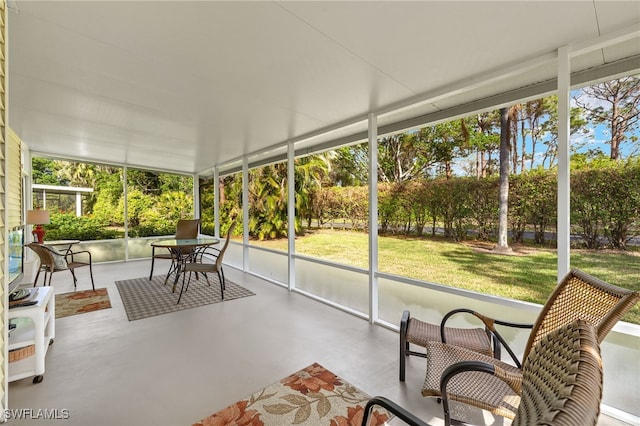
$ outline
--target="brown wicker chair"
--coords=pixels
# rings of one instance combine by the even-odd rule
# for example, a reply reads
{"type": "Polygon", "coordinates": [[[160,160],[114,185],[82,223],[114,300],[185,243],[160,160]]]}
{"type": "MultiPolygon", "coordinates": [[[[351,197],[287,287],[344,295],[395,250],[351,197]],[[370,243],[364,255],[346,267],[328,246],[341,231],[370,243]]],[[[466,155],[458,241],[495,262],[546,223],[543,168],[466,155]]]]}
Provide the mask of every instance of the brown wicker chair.
{"type": "MultiPolygon", "coordinates": [[[[594,326],[587,321],[576,320],[545,335],[534,347],[523,364],[522,375],[511,376],[505,373],[505,380],[521,391],[521,401],[518,406],[512,426],[550,425],[559,426],[583,426],[596,425],[599,414],[602,395],[603,372],[597,333],[594,326]]],[[[366,405],[361,426],[367,426],[370,413],[374,406],[382,407],[411,426],[427,426],[429,425],[393,402],[383,397],[374,397],[366,405]]],[[[494,370],[491,374],[504,374],[494,370]]]]}
{"type": "Polygon", "coordinates": [[[183,280],[180,294],[177,303],[179,303],[183,292],[187,290],[191,277],[191,273],[195,272],[196,274],[201,273],[205,276],[207,282],[210,286],[207,273],[217,273],[219,280],[221,292],[221,298],[224,299],[225,281],[224,273],[222,267],[223,258],[234,230],[237,223],[234,220],[228,229],[226,239],[221,249],[210,246],[199,249],[195,255],[193,261],[185,263],[183,269],[183,280]],[[187,271],[189,274],[189,279],[186,284],[185,289],[185,280],[187,271]],[[213,259],[213,262],[206,262],[207,259],[213,259]]]}
{"type": "MultiPolygon", "coordinates": [[[[446,425],[450,425],[449,400],[457,401],[487,410],[495,414],[509,418],[513,418],[518,407],[521,392],[518,382],[522,380],[522,367],[512,349],[499,337],[516,366],[476,352],[449,344],[438,342],[428,342],[426,347],[427,365],[427,372],[422,391],[423,396],[442,398],[446,425]]],[[[640,293],[613,286],[574,268],[558,285],[547,301],[534,324],[522,357],[527,358],[534,347],[550,332],[580,319],[588,322],[594,325],[598,344],[602,341],[622,315],[640,299],[640,293]]]]}
{"type": "Polygon", "coordinates": [[[93,290],[95,290],[95,286],[92,271],[92,259],[91,254],[88,250],[78,251],[71,251],[71,246],[65,252],[58,252],[52,248],[35,243],[30,243],[26,245],[36,253],[39,259],[40,263],[34,282],[34,288],[37,284],[40,272],[44,271],[44,278],[43,285],[51,285],[51,280],[53,273],[66,270],[69,270],[73,278],[74,284],[74,288],[77,287],[77,281],[75,269],[88,266],[93,290]],[[88,258],[88,261],[79,260],[79,256],[84,259],[88,258]],[[47,283],[47,274],[49,274],[49,279],[47,283]]]}
{"type": "MultiPolygon", "coordinates": [[[[194,239],[198,236],[200,224],[200,219],[181,219],[177,221],[175,239],[194,239]]],[[[175,271],[177,264],[172,253],[168,250],[164,250],[160,253],[155,253],[156,247],[152,247],[152,258],[149,280],[152,279],[154,267],[155,259],[163,259],[172,261],[168,272],[166,276],[168,278],[171,273],[175,271]]],[[[183,249],[184,254],[187,255],[192,254],[183,249]]]]}

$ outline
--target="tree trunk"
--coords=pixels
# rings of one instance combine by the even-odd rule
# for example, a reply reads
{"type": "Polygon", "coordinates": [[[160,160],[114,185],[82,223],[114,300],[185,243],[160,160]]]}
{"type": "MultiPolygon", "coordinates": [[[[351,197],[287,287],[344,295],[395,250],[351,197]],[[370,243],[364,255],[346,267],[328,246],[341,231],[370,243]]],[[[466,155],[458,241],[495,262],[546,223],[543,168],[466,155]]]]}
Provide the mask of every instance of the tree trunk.
{"type": "Polygon", "coordinates": [[[624,133],[619,130],[624,127],[619,125],[621,121],[618,110],[618,105],[614,104],[612,108],[612,115],[613,119],[611,121],[611,141],[610,160],[617,160],[619,157],[619,148],[621,139],[624,137],[624,133]]]}
{"type": "Polygon", "coordinates": [[[508,245],[508,202],[509,180],[508,180],[510,164],[509,163],[509,121],[507,108],[501,108],[500,113],[501,132],[500,139],[500,156],[499,195],[499,218],[498,241],[495,250],[499,252],[510,252],[511,250],[508,245]]]}

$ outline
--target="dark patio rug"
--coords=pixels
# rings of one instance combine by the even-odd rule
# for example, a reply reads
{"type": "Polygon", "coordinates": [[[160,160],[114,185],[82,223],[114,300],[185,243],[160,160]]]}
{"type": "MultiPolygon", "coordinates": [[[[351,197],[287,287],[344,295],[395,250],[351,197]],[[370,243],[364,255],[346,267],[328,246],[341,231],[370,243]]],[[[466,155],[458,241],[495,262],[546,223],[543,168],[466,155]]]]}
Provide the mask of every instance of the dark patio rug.
{"type": "Polygon", "coordinates": [[[157,275],[150,281],[147,277],[143,277],[115,282],[125,308],[129,321],[132,321],[177,311],[254,295],[255,293],[227,279],[223,301],[221,297],[220,286],[217,277],[209,275],[209,286],[201,274],[199,281],[192,277],[188,290],[183,293],[180,303],[176,304],[180,291],[181,281],[177,284],[175,293],[170,292],[174,281],[170,279],[164,286],[165,275],[157,275]]]}

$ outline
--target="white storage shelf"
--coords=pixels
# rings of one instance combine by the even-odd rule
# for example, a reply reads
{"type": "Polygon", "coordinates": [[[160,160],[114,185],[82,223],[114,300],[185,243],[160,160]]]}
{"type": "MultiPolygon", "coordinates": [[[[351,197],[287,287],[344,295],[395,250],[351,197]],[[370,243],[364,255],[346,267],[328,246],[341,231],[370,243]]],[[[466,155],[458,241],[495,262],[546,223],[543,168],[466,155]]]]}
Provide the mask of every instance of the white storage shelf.
{"type": "Polygon", "coordinates": [[[8,364],[9,382],[33,376],[33,382],[38,383],[42,381],[45,370],[45,357],[49,347],[55,336],[55,297],[50,287],[40,287],[33,289],[35,293],[24,300],[36,300],[36,304],[29,306],[10,308],[8,316],[10,322],[16,324],[16,328],[10,332],[8,351],[24,348],[33,345],[35,346],[35,354],[8,364]]]}

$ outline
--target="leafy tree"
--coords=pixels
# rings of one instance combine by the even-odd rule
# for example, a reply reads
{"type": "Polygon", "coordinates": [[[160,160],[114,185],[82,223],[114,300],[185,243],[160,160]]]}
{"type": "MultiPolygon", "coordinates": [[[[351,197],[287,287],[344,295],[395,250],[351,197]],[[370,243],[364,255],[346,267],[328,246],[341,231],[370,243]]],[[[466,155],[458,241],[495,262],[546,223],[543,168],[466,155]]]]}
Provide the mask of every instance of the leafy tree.
{"type": "MultiPolygon", "coordinates": [[[[524,154],[525,148],[525,140],[528,135],[531,139],[531,151],[529,157],[529,169],[533,169],[536,156],[537,145],[545,134],[542,124],[545,118],[548,118],[550,112],[555,106],[551,100],[547,97],[526,102],[523,109],[524,114],[523,118],[527,123],[526,128],[523,124],[522,139],[522,149],[524,154]]],[[[522,166],[521,168],[524,172],[525,168],[524,160],[526,155],[522,155],[522,166]]]]}
{"type": "Polygon", "coordinates": [[[417,132],[398,134],[382,138],[378,144],[378,180],[381,182],[401,182],[419,178],[423,178],[429,175],[429,168],[435,164],[434,150],[431,145],[432,141],[428,139],[429,134],[422,129],[417,132]]]}
{"type": "Polygon", "coordinates": [[[338,148],[329,154],[330,165],[327,185],[332,186],[359,186],[367,184],[368,176],[368,144],[360,144],[351,146],[338,148]]]}
{"type": "Polygon", "coordinates": [[[52,185],[61,185],[58,177],[58,173],[62,166],[60,161],[39,157],[32,157],[32,182],[37,184],[52,185]]]}
{"type": "Polygon", "coordinates": [[[324,155],[315,155],[306,157],[295,159],[295,186],[297,217],[303,218],[307,220],[307,226],[311,228],[311,223],[314,216],[317,216],[317,211],[315,205],[315,201],[318,189],[321,188],[323,180],[327,177],[330,165],[328,156],[324,155]]]}
{"type": "Polygon", "coordinates": [[[478,178],[489,176],[495,173],[495,163],[492,158],[492,154],[499,150],[499,116],[495,111],[481,113],[467,119],[467,127],[469,130],[469,144],[471,148],[475,150],[475,163],[473,168],[469,170],[469,175],[474,175],[478,178]]]}
{"type": "Polygon", "coordinates": [[[234,231],[234,235],[242,235],[243,231],[242,196],[243,186],[242,177],[242,173],[237,173],[225,176],[220,178],[219,186],[220,198],[220,232],[223,236],[227,232],[229,227],[234,219],[237,225],[234,231]]]}
{"type": "Polygon", "coordinates": [[[280,163],[258,168],[249,171],[249,231],[252,236],[260,240],[286,237],[288,233],[287,188],[287,167],[285,163],[280,163]]]}
{"type": "MultiPolygon", "coordinates": [[[[557,164],[557,156],[558,152],[557,147],[558,140],[557,101],[557,96],[553,95],[545,99],[545,109],[548,115],[547,119],[542,121],[541,126],[541,132],[545,137],[542,144],[546,147],[542,158],[541,165],[547,168],[554,168],[557,164]]],[[[581,108],[577,107],[570,107],[570,136],[581,135],[585,135],[588,133],[585,127],[587,122],[583,116],[583,112],[581,108]]],[[[572,141],[571,141],[570,149],[574,152],[581,147],[572,141]]]]}
{"type": "Polygon", "coordinates": [[[470,143],[469,134],[464,120],[458,120],[450,122],[442,123],[432,126],[424,128],[419,131],[419,136],[431,155],[429,158],[434,164],[437,163],[441,175],[443,175],[448,179],[452,178],[452,164],[455,159],[460,158],[466,155],[470,148],[470,143]]]}
{"type": "Polygon", "coordinates": [[[200,178],[198,188],[199,186],[200,213],[201,225],[200,223],[201,232],[205,234],[214,235],[215,224],[214,223],[214,208],[215,204],[214,195],[214,187],[217,183],[211,178],[200,178]]]}
{"type": "Polygon", "coordinates": [[[636,76],[630,76],[589,86],[583,88],[581,95],[574,98],[576,104],[584,109],[589,120],[596,124],[606,124],[610,132],[610,159],[617,160],[620,156],[620,146],[626,141],[637,142],[637,136],[631,134],[637,127],[640,120],[640,79],[636,76]]]}
{"type": "Polygon", "coordinates": [[[127,169],[127,183],[130,189],[136,189],[140,191],[144,194],[159,194],[162,182],[159,174],[154,172],[135,169],[127,169]]]}

